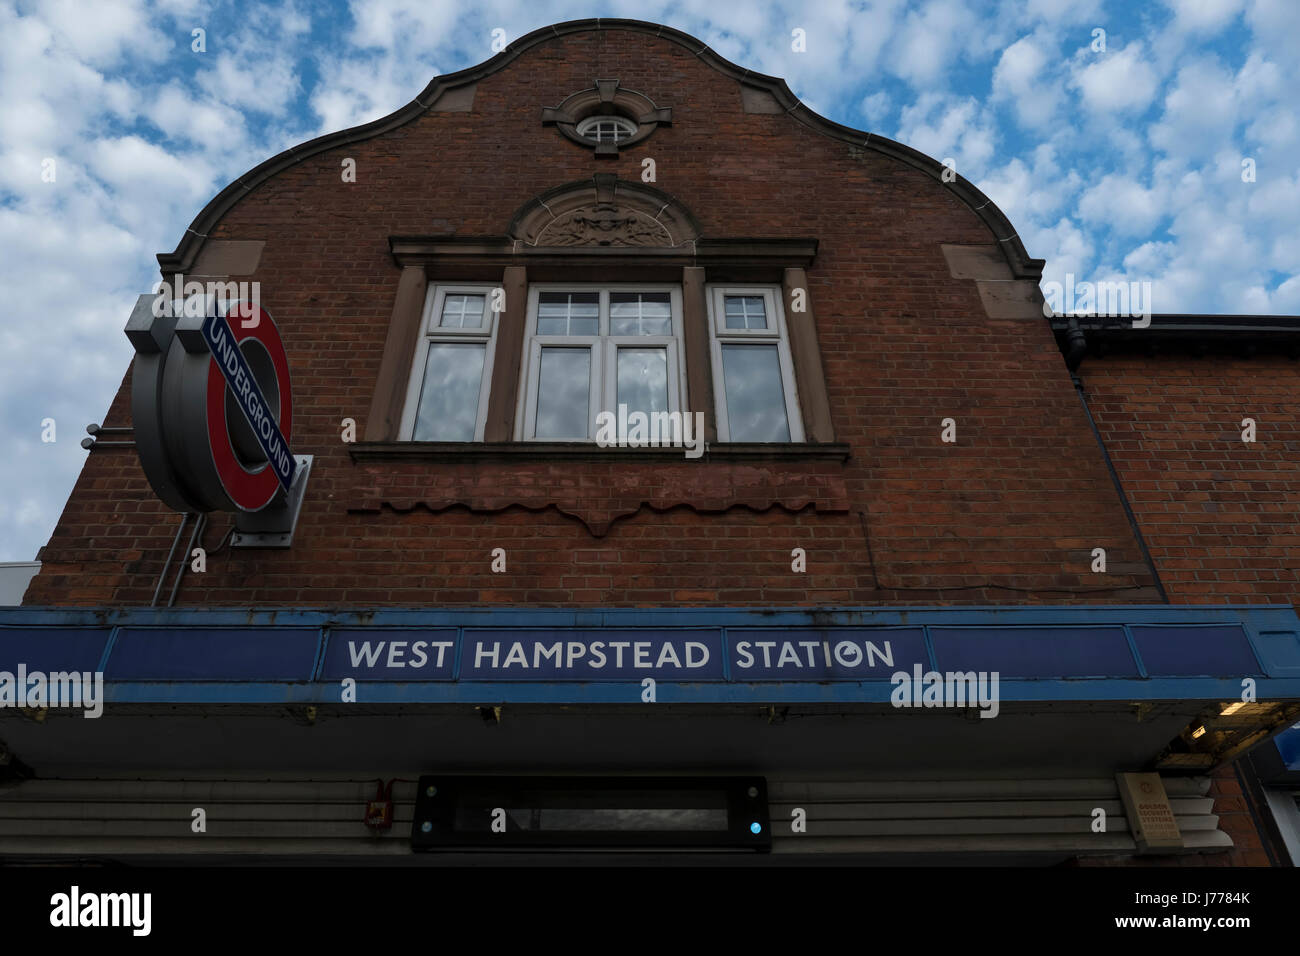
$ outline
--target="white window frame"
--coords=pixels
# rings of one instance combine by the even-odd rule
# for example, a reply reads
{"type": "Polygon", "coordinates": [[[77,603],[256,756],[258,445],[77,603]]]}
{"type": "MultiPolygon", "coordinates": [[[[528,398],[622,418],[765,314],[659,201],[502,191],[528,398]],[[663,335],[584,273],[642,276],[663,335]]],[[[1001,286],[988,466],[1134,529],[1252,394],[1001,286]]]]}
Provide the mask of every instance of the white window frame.
{"type": "Polygon", "coordinates": [[[638,128],[638,122],[622,115],[594,114],[579,121],[575,129],[578,135],[593,142],[617,144],[625,141],[636,135],[638,128]],[[611,122],[624,131],[625,135],[609,140],[604,140],[592,135],[591,131],[593,127],[598,127],[601,122],[611,122]]]}
{"type": "Polygon", "coordinates": [[[484,344],[485,353],[473,442],[482,442],[484,438],[498,326],[498,314],[491,309],[494,290],[501,288],[499,284],[431,284],[427,292],[419,339],[416,346],[399,435],[401,440],[411,441],[413,436],[430,344],[457,343],[484,344]],[[445,299],[448,294],[481,294],[485,296],[484,326],[478,329],[444,328],[439,325],[445,299]]]}
{"type": "Polygon", "coordinates": [[[683,328],[681,285],[661,283],[533,283],[529,288],[526,328],[525,360],[522,364],[516,413],[515,440],[532,442],[577,441],[595,443],[597,415],[604,409],[617,414],[617,348],[666,348],[668,357],[668,391],[669,411],[682,411],[686,392],[685,370],[682,358],[683,328]],[[536,426],[537,394],[542,347],[589,348],[591,357],[589,392],[588,434],[586,438],[533,438],[536,426]],[[610,335],[610,292],[669,292],[673,336],[610,335]],[[537,333],[539,299],[542,292],[599,293],[598,334],[589,336],[541,335],[537,333]]]}
{"type": "Polygon", "coordinates": [[[721,443],[731,441],[727,409],[722,351],[724,344],[776,344],[791,444],[805,442],[803,425],[780,286],[708,285],[706,289],[709,317],[712,375],[714,389],[718,438],[721,443]],[[730,295],[762,296],[769,327],[765,329],[728,329],[725,325],[725,298],[730,295]]]}
{"type": "Polygon", "coordinates": [[[619,349],[665,348],[667,356],[668,412],[682,411],[680,399],[682,375],[677,358],[677,342],[673,337],[657,336],[638,336],[635,342],[625,341],[625,336],[605,338],[605,357],[604,408],[618,415],[617,386],[617,353],[619,349]]]}

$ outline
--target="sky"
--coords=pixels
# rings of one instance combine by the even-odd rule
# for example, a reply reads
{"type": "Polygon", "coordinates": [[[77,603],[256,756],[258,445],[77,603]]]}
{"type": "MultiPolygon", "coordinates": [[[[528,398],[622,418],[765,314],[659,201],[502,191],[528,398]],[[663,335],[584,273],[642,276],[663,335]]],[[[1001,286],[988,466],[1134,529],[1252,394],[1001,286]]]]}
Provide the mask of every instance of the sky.
{"type": "Polygon", "coordinates": [[[1300,0],[820,0],[585,3],[505,0],[255,4],[190,0],[54,0],[18,4],[0,0],[0,272],[8,308],[0,320],[0,522],[0,561],[30,561],[47,541],[87,454],[80,446],[86,423],[101,422],[133,354],[122,330],[136,297],[159,280],[156,253],[172,251],[197,212],[231,180],[289,146],[388,114],[413,99],[432,78],[490,59],[496,38],[512,40],[549,23],[598,16],[658,21],[688,32],[740,66],[783,78],[806,105],[836,122],[898,140],[951,165],[993,199],[1016,227],[1030,255],[1048,260],[1043,282],[1151,282],[1152,311],[1300,315],[1300,0]]]}

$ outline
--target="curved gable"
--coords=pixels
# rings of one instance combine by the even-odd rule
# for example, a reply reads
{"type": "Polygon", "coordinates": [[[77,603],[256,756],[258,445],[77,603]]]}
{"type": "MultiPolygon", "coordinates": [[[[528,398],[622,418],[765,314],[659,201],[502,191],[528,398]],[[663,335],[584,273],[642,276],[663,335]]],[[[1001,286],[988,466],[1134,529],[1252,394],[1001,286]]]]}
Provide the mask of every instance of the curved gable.
{"type": "Polygon", "coordinates": [[[570,34],[604,30],[617,30],[650,34],[681,46],[707,65],[738,82],[747,113],[784,113],[813,131],[854,147],[880,153],[929,175],[956,196],[985,224],[1001,251],[1015,279],[1039,279],[1045,260],[1030,258],[1010,221],[986,195],[960,175],[945,183],[943,174],[955,175],[934,158],[888,138],[835,123],[802,104],[782,79],[745,69],[725,59],[701,41],[671,27],[636,20],[616,19],[586,19],[551,25],[526,34],[485,63],[434,79],[412,102],[389,115],[363,125],[325,135],[285,151],[260,164],[224,188],[198,213],[173,252],[158,254],[163,273],[190,271],[208,235],[244,195],[281,171],[327,150],[376,137],[398,128],[430,112],[454,112],[470,110],[476,83],[504,69],[523,53],[556,38],[570,34]]]}

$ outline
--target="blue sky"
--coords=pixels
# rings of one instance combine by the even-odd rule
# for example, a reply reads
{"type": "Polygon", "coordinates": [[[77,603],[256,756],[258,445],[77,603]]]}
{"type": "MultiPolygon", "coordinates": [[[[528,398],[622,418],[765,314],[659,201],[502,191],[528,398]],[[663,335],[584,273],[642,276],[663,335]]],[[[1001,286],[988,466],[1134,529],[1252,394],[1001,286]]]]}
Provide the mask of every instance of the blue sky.
{"type": "Polygon", "coordinates": [[[883,0],[749,3],[700,1],[603,3],[407,0],[269,5],[191,0],[49,0],[0,6],[0,272],[9,308],[0,323],[0,439],[9,453],[0,462],[0,561],[30,560],[48,538],[82,464],[84,424],[101,420],[132,356],[121,330],[136,296],[158,279],[155,253],[172,250],[196,212],[231,179],[292,144],[388,114],[413,98],[434,76],[489,59],[496,28],[511,40],[548,23],[594,16],[656,20],[689,32],[741,66],[783,77],[806,104],[835,121],[891,137],[954,165],[1007,213],[1031,255],[1047,259],[1046,281],[1150,281],[1155,312],[1300,313],[1300,0],[883,0]],[[55,442],[40,441],[45,418],[56,420],[55,442]],[[806,33],[806,53],[791,49],[795,28],[806,33]],[[192,50],[194,29],[205,30],[205,52],[192,50]],[[1254,181],[1243,180],[1244,160],[1253,161],[1254,181]]]}

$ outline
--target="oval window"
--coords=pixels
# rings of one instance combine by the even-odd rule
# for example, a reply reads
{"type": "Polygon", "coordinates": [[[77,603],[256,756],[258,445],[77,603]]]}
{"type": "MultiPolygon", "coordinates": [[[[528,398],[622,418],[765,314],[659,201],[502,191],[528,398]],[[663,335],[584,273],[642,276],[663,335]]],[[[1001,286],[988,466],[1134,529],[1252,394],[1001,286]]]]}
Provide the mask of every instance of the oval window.
{"type": "Polygon", "coordinates": [[[628,139],[637,132],[637,124],[625,117],[609,115],[590,116],[578,123],[576,130],[578,135],[597,143],[618,143],[628,139]]]}

